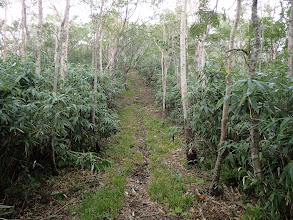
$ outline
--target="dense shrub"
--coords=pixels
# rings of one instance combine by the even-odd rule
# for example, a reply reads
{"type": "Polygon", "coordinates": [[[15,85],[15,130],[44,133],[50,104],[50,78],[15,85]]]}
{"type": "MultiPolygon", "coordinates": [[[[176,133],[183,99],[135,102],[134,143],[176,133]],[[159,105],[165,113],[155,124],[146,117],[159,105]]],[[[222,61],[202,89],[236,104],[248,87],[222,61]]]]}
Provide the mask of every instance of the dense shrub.
{"type": "MultiPolygon", "coordinates": [[[[56,93],[51,92],[52,88],[52,77],[53,73],[52,69],[47,69],[39,76],[35,74],[35,67],[34,63],[29,61],[23,62],[16,57],[4,63],[0,63],[0,147],[0,171],[1,175],[0,192],[2,197],[10,190],[9,187],[23,179],[31,177],[30,172],[34,169],[39,169],[46,172],[51,170],[50,159],[53,148],[55,152],[57,166],[63,166],[75,163],[80,165],[81,156],[77,156],[76,152],[84,152],[95,151],[94,142],[99,143],[102,138],[106,138],[113,134],[118,128],[117,116],[113,110],[109,108],[108,95],[108,85],[110,81],[107,76],[99,77],[98,96],[98,102],[96,106],[93,105],[93,75],[87,66],[70,66],[64,82],[60,80],[58,92],[56,93]],[[96,116],[96,127],[92,122],[92,112],[95,108],[96,116]]],[[[112,91],[115,97],[122,88],[117,88],[114,82],[114,92],[112,91]]],[[[91,158],[96,157],[93,153],[91,158]]]]}
{"type": "MultiPolygon", "coordinates": [[[[252,80],[248,80],[247,72],[240,70],[232,73],[231,78],[235,83],[231,86],[232,91],[228,121],[228,131],[227,138],[221,149],[226,152],[222,172],[222,181],[226,184],[233,186],[239,186],[247,195],[256,197],[262,205],[250,205],[249,213],[262,213],[263,218],[271,218],[290,217],[293,193],[293,167],[292,163],[293,153],[293,83],[292,78],[287,76],[287,66],[279,61],[266,64],[266,73],[257,73],[252,80]],[[258,113],[258,127],[261,139],[260,143],[261,151],[260,155],[263,171],[263,179],[259,182],[254,176],[251,156],[250,137],[250,120],[252,108],[258,113]]],[[[199,166],[206,169],[214,169],[216,152],[220,140],[221,128],[222,105],[225,99],[225,65],[215,60],[208,60],[201,70],[188,77],[189,96],[190,106],[189,115],[194,136],[194,144],[198,151],[199,166]]],[[[182,112],[180,91],[176,86],[176,76],[171,67],[168,73],[167,84],[166,104],[169,116],[178,123],[182,125],[182,112]]],[[[162,100],[161,73],[158,69],[150,75],[150,70],[144,73],[146,78],[153,82],[157,103],[161,105],[162,100]]]]}

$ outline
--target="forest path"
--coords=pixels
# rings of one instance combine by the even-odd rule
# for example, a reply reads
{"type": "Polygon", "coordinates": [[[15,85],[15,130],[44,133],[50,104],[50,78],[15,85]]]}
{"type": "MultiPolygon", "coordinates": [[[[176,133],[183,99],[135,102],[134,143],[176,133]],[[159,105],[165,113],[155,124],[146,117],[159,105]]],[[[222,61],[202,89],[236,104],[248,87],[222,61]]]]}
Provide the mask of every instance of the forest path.
{"type": "Polygon", "coordinates": [[[220,199],[208,195],[211,184],[212,171],[202,165],[195,167],[187,167],[186,162],[184,144],[184,140],[180,133],[176,134],[174,142],[169,138],[169,130],[172,124],[167,122],[162,124],[161,110],[154,103],[154,98],[150,87],[146,86],[140,75],[136,73],[131,73],[128,82],[128,90],[124,92],[119,100],[118,114],[121,125],[120,131],[107,140],[103,145],[101,158],[111,161],[112,166],[103,168],[98,173],[79,169],[64,169],[61,176],[51,177],[42,188],[30,200],[33,206],[25,209],[20,215],[18,219],[117,219],[121,220],[148,219],[239,219],[245,210],[239,192],[234,192],[232,188],[225,188],[224,196],[220,199]]]}
{"type": "Polygon", "coordinates": [[[154,97],[150,87],[148,87],[137,73],[131,73],[128,82],[128,89],[122,96],[119,102],[120,108],[118,112],[121,123],[121,130],[118,134],[111,138],[106,150],[112,161],[118,161],[117,169],[119,174],[126,177],[124,192],[123,207],[117,215],[112,215],[116,219],[224,219],[233,219],[239,217],[243,211],[242,204],[239,204],[239,193],[228,190],[228,195],[221,200],[216,199],[209,195],[208,191],[211,184],[211,171],[206,171],[193,167],[187,167],[186,162],[184,144],[184,140],[180,134],[175,135],[175,140],[173,143],[169,136],[169,129],[172,124],[168,123],[162,124],[161,110],[154,104],[154,97]]]}

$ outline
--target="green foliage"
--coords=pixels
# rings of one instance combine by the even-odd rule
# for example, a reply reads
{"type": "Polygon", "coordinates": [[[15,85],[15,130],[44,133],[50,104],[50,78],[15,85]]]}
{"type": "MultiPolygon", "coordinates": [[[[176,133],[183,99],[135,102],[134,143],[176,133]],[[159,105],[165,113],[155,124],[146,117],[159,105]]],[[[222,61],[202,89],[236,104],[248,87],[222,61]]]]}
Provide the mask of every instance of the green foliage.
{"type": "Polygon", "coordinates": [[[191,126],[197,137],[197,139],[204,139],[209,146],[217,146],[220,136],[220,129],[217,125],[220,123],[221,117],[221,111],[217,110],[216,106],[218,101],[222,98],[224,89],[225,89],[223,82],[224,80],[225,72],[221,70],[221,64],[217,62],[212,60],[212,61],[207,62],[203,70],[199,74],[199,76],[194,76],[190,78],[189,85],[189,91],[188,98],[190,101],[190,115],[192,115],[191,120],[191,126]]]}
{"type": "Polygon", "coordinates": [[[165,169],[154,172],[154,178],[149,187],[149,191],[150,197],[160,203],[164,203],[166,202],[169,206],[171,213],[173,209],[177,214],[181,214],[185,211],[192,207],[194,199],[192,195],[186,193],[186,187],[180,174],[176,173],[174,175],[165,169]]]}
{"type": "MultiPolygon", "coordinates": [[[[2,198],[4,190],[8,187],[18,178],[20,173],[26,173],[19,178],[33,177],[29,175],[32,170],[46,171],[50,170],[50,162],[48,159],[52,153],[51,146],[55,146],[56,162],[60,167],[72,164],[76,164],[84,168],[88,167],[92,170],[98,170],[105,166],[110,165],[108,161],[100,161],[95,153],[88,153],[80,154],[77,152],[87,152],[96,150],[93,146],[94,141],[99,143],[102,138],[106,138],[115,133],[118,129],[118,124],[117,115],[108,107],[113,104],[108,102],[108,94],[109,90],[108,86],[110,81],[109,77],[99,77],[98,96],[97,106],[93,106],[93,76],[90,70],[85,66],[70,66],[67,73],[65,81],[59,84],[59,88],[57,93],[51,92],[52,88],[52,77],[53,73],[52,69],[45,69],[42,76],[35,75],[35,64],[29,61],[23,62],[16,58],[12,58],[4,63],[0,63],[0,137],[1,153],[0,158],[1,180],[0,189],[2,198]],[[92,112],[94,108],[96,115],[96,127],[92,122],[92,112]],[[94,131],[95,133],[96,139],[94,139],[94,131]]],[[[112,93],[114,98],[121,89],[116,87],[112,93]]]]}
{"type": "Polygon", "coordinates": [[[248,210],[249,214],[245,215],[242,216],[242,219],[245,220],[261,220],[266,218],[263,216],[263,212],[264,210],[261,206],[256,204],[257,205],[248,204],[248,210]]]}
{"type": "Polygon", "coordinates": [[[14,211],[13,209],[15,208],[12,206],[2,205],[4,204],[0,203],[0,219],[6,220],[5,219],[4,217],[6,216],[6,217],[13,213],[14,211]]]}
{"type": "Polygon", "coordinates": [[[208,27],[208,26],[212,27],[216,27],[219,26],[219,20],[218,16],[220,16],[213,10],[208,9],[206,3],[207,5],[207,1],[201,1],[200,4],[199,9],[197,13],[197,15],[199,19],[198,23],[191,24],[190,31],[191,36],[195,38],[199,38],[205,34],[207,33],[208,27]]]}
{"type": "Polygon", "coordinates": [[[82,202],[77,209],[77,213],[80,219],[112,219],[116,217],[119,213],[119,212],[122,207],[124,199],[125,193],[124,193],[126,185],[126,178],[120,175],[112,173],[110,178],[110,182],[106,185],[101,188],[96,194],[89,193],[87,197],[82,202]]]}
{"type": "Polygon", "coordinates": [[[292,92],[293,94],[292,79],[276,72],[268,74],[259,73],[251,80],[239,80],[232,86],[231,105],[230,111],[236,114],[231,117],[233,123],[229,135],[230,140],[229,144],[224,144],[223,149],[227,148],[231,152],[225,160],[232,166],[237,166],[241,168],[241,173],[246,172],[242,179],[244,189],[253,190],[265,206],[262,206],[261,210],[269,210],[271,217],[276,218],[279,216],[286,216],[290,215],[290,209],[292,202],[289,198],[292,198],[291,171],[291,162],[293,157],[293,153],[292,149],[293,141],[292,137],[293,133],[292,126],[292,92]],[[263,169],[264,176],[262,181],[257,181],[253,174],[250,154],[249,137],[249,120],[252,114],[252,110],[258,114],[259,118],[258,128],[262,138],[260,142],[261,150],[260,157],[263,169]],[[236,132],[237,139],[231,132],[236,132]]]}

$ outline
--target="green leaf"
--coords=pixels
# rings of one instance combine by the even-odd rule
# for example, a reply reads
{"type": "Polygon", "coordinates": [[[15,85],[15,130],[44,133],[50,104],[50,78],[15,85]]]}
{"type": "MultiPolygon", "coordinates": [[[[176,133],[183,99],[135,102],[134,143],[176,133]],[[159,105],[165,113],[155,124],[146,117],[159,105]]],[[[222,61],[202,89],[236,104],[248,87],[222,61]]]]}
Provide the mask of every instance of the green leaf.
{"type": "Polygon", "coordinates": [[[255,80],[251,80],[254,82],[262,89],[269,88],[269,86],[265,83],[261,81],[255,80]]]}
{"type": "Polygon", "coordinates": [[[216,106],[216,109],[219,109],[220,105],[221,107],[224,102],[224,98],[226,97],[222,97],[218,102],[216,106]]]}
{"type": "Polygon", "coordinates": [[[241,106],[245,100],[247,96],[248,84],[246,81],[243,86],[243,93],[241,101],[239,102],[239,106],[241,106]]]}
{"type": "Polygon", "coordinates": [[[259,113],[258,103],[257,102],[255,98],[253,97],[249,97],[250,103],[253,109],[258,113],[259,113]]]}
{"type": "Polygon", "coordinates": [[[253,84],[251,80],[248,80],[248,88],[251,90],[250,93],[254,93],[253,92],[255,88],[255,85],[253,84]]]}

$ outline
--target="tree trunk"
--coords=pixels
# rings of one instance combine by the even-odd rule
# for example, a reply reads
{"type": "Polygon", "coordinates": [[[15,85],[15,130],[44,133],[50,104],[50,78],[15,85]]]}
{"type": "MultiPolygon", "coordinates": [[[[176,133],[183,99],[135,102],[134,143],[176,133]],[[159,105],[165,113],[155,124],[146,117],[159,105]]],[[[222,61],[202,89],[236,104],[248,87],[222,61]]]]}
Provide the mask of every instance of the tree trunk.
{"type": "Polygon", "coordinates": [[[263,60],[262,55],[263,51],[264,37],[264,20],[262,20],[262,33],[261,40],[262,38],[260,48],[260,53],[259,68],[259,72],[261,72],[262,66],[262,58],[263,60]]]}
{"type": "Polygon", "coordinates": [[[41,56],[42,38],[42,25],[43,15],[42,0],[39,0],[38,3],[38,9],[39,13],[38,18],[38,26],[37,39],[38,37],[37,47],[36,56],[37,54],[36,61],[36,72],[39,76],[41,72],[41,56]]]}
{"type": "MultiPolygon", "coordinates": [[[[225,97],[229,97],[227,101],[223,103],[223,110],[221,122],[221,126],[220,147],[218,151],[217,159],[214,172],[214,177],[213,182],[217,184],[219,182],[220,178],[221,167],[223,158],[223,153],[221,148],[227,136],[227,126],[228,114],[229,106],[231,91],[230,87],[232,83],[229,77],[230,74],[232,69],[232,61],[233,52],[231,51],[228,55],[228,64],[226,80],[226,86],[225,97]]],[[[234,48],[235,37],[236,31],[237,30],[240,18],[241,10],[241,0],[237,0],[237,5],[235,22],[231,31],[230,38],[229,47],[229,51],[234,48]]]]}
{"type": "Polygon", "coordinates": [[[66,9],[66,12],[67,14],[64,29],[64,41],[62,47],[61,65],[60,74],[63,81],[65,80],[65,74],[67,70],[67,66],[68,50],[69,31],[69,25],[70,27],[69,19],[70,1],[71,0],[68,0],[68,5],[66,9]]]}
{"type": "Polygon", "coordinates": [[[100,72],[102,76],[103,74],[103,53],[102,55],[103,51],[103,27],[101,23],[101,29],[100,34],[101,34],[100,38],[99,53],[100,68],[100,72]]]}
{"type": "MultiPolygon", "coordinates": [[[[109,68],[110,77],[113,78],[115,74],[115,62],[117,59],[118,50],[118,46],[120,41],[121,34],[123,33],[127,19],[128,19],[128,3],[126,6],[126,10],[125,15],[122,21],[120,29],[117,36],[116,37],[114,41],[113,47],[112,50],[111,60],[109,68]]],[[[117,17],[117,21],[116,25],[118,29],[118,19],[117,17]]],[[[112,87],[112,83],[111,81],[110,87],[112,87]]],[[[111,96],[111,93],[110,94],[111,96]]]]}
{"type": "Polygon", "coordinates": [[[22,32],[21,37],[22,35],[21,45],[21,49],[20,53],[22,61],[26,60],[25,59],[26,53],[26,49],[25,34],[25,14],[24,10],[25,12],[24,0],[22,3],[22,32]]]}
{"type": "Polygon", "coordinates": [[[165,92],[164,83],[164,53],[161,49],[161,71],[162,83],[163,97],[163,101],[162,106],[163,104],[162,108],[163,120],[165,117],[165,94],[164,90],[165,92]]]}
{"type": "Polygon", "coordinates": [[[67,18],[68,14],[69,2],[71,0],[67,0],[66,2],[66,6],[63,20],[60,27],[60,36],[57,42],[58,42],[57,47],[56,55],[55,66],[54,77],[53,92],[57,92],[57,85],[59,69],[59,64],[61,55],[61,51],[62,43],[64,40],[64,28],[65,22],[67,18]]]}
{"type": "Polygon", "coordinates": [[[3,62],[5,62],[6,61],[7,51],[6,39],[7,25],[7,0],[4,1],[4,5],[5,9],[4,7],[5,12],[4,23],[4,34],[3,38],[4,38],[3,40],[4,46],[3,50],[4,48],[3,57],[3,62]]]}
{"type": "Polygon", "coordinates": [[[190,123],[187,112],[189,107],[189,102],[187,98],[188,91],[187,87],[186,76],[186,10],[187,0],[183,0],[182,10],[181,17],[180,39],[180,54],[181,60],[180,64],[181,74],[181,97],[183,110],[184,118],[184,127],[186,142],[187,145],[191,142],[192,136],[191,128],[190,123]]]}
{"type": "Polygon", "coordinates": [[[290,76],[293,76],[293,0],[290,0],[291,5],[290,14],[289,23],[288,40],[288,52],[289,56],[288,61],[289,68],[288,73],[290,76]]]}
{"type": "Polygon", "coordinates": [[[23,23],[25,28],[26,37],[27,37],[28,44],[34,55],[35,55],[35,51],[34,51],[32,43],[32,39],[31,39],[29,30],[27,24],[27,18],[26,7],[25,0],[23,0],[23,13],[24,19],[23,23]]]}
{"type": "MultiPolygon", "coordinates": [[[[258,124],[259,116],[257,112],[252,108],[251,109],[252,113],[250,117],[251,131],[250,129],[251,147],[251,154],[252,162],[254,170],[254,173],[257,179],[261,179],[262,177],[262,171],[259,154],[260,150],[259,149],[259,142],[260,140],[259,135],[258,124]]],[[[259,22],[257,12],[257,0],[253,0],[252,8],[252,12],[251,19],[253,24],[254,34],[255,43],[251,54],[249,69],[248,78],[250,80],[252,80],[252,78],[255,73],[256,68],[260,49],[260,43],[259,22]]]]}
{"type": "Polygon", "coordinates": [[[101,2],[101,9],[97,26],[96,38],[95,47],[95,60],[94,83],[94,106],[92,112],[92,121],[94,129],[93,130],[94,134],[93,147],[97,149],[96,150],[98,153],[100,150],[99,144],[98,143],[96,131],[95,108],[97,104],[97,96],[98,72],[98,57],[97,53],[98,51],[98,47],[100,39],[101,34],[100,33],[102,26],[102,18],[104,2],[103,0],[101,2]]]}
{"type": "MultiPolygon", "coordinates": [[[[95,24],[94,19],[92,19],[93,24],[94,28],[93,36],[92,47],[92,67],[91,65],[92,69],[91,67],[92,72],[94,72],[95,62],[95,36],[96,32],[97,32],[95,28],[95,24]]],[[[91,10],[90,17],[92,17],[93,18],[94,16],[93,8],[91,6],[91,10]]],[[[91,5],[93,5],[93,0],[91,1],[91,5]]]]}
{"type": "Polygon", "coordinates": [[[54,6],[54,13],[55,21],[54,25],[55,33],[55,45],[54,58],[54,62],[55,64],[57,59],[58,45],[58,39],[60,39],[60,35],[61,25],[60,25],[58,30],[58,16],[56,8],[54,6]]]}

